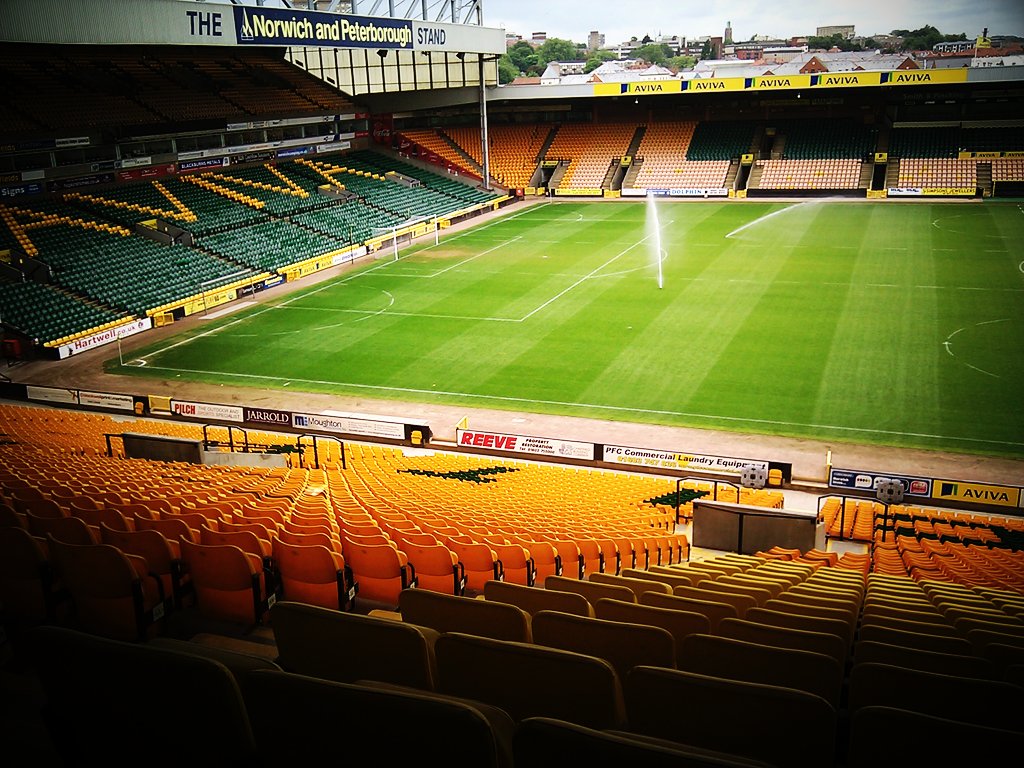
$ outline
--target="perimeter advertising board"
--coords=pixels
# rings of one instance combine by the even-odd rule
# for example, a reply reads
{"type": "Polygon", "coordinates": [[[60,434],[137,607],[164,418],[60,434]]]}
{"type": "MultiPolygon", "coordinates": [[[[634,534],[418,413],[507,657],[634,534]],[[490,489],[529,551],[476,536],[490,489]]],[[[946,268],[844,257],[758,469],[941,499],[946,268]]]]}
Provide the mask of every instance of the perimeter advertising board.
{"type": "Polygon", "coordinates": [[[662,450],[610,445],[604,445],[603,450],[603,461],[607,463],[664,470],[697,471],[740,475],[744,466],[752,466],[767,472],[769,468],[769,461],[662,450]]]}
{"type": "Polygon", "coordinates": [[[197,420],[207,420],[240,423],[244,420],[243,407],[218,404],[176,400],[172,399],[170,405],[170,410],[175,415],[197,420]]]}
{"type": "Polygon", "coordinates": [[[531,436],[473,430],[458,428],[456,432],[457,443],[460,447],[479,448],[515,453],[549,456],[564,459],[594,460],[596,449],[594,444],[590,443],[531,436]]]}
{"type": "Polygon", "coordinates": [[[945,501],[961,501],[1005,507],[1020,507],[1022,500],[1022,491],[1020,487],[941,479],[936,479],[933,486],[932,498],[945,501]]]}
{"type": "Polygon", "coordinates": [[[925,497],[931,494],[932,482],[930,478],[871,472],[863,470],[832,468],[829,474],[829,487],[871,491],[875,489],[881,480],[896,480],[903,486],[904,494],[925,497]]]}
{"type": "Polygon", "coordinates": [[[363,418],[351,415],[335,415],[300,413],[292,413],[292,428],[316,432],[356,435],[397,440],[405,440],[405,423],[369,418],[363,418]]]}

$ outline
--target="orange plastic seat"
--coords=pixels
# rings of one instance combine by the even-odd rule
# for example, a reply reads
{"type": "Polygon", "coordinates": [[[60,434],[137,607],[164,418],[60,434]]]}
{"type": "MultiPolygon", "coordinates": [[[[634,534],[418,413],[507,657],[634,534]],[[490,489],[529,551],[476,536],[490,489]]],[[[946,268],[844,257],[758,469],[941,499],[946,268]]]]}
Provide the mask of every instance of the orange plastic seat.
{"type": "Polygon", "coordinates": [[[385,604],[395,609],[398,604],[398,596],[402,590],[415,587],[417,583],[415,568],[409,561],[406,555],[398,550],[393,543],[370,544],[354,542],[347,536],[343,534],[342,545],[345,561],[351,569],[355,580],[359,583],[359,596],[368,600],[385,604]]]}
{"type": "Polygon", "coordinates": [[[27,530],[27,521],[24,514],[18,512],[12,507],[6,503],[0,502],[0,527],[19,527],[27,530]]]}
{"type": "Polygon", "coordinates": [[[465,593],[466,580],[464,568],[456,553],[446,545],[440,543],[432,544],[419,544],[407,541],[400,547],[415,570],[419,588],[461,596],[465,593]]]}
{"type": "Polygon", "coordinates": [[[502,565],[504,580],[513,583],[533,586],[536,582],[537,570],[529,550],[521,544],[499,543],[492,542],[487,545],[496,553],[502,565]]]}
{"type": "Polygon", "coordinates": [[[99,543],[99,537],[85,521],[77,517],[40,517],[28,511],[26,518],[29,532],[33,535],[41,538],[45,538],[50,535],[59,540],[66,543],[83,545],[99,543]]]}
{"type": "Polygon", "coordinates": [[[180,545],[182,541],[198,542],[198,534],[185,521],[172,516],[168,518],[152,519],[141,517],[134,517],[136,530],[157,530],[169,541],[177,556],[181,557],[180,545]]]}
{"type": "Polygon", "coordinates": [[[322,544],[295,544],[276,537],[272,540],[272,557],[277,569],[283,599],[340,610],[351,609],[358,588],[341,554],[322,544]]]}
{"type": "Polygon", "coordinates": [[[247,553],[235,545],[206,545],[185,540],[181,543],[182,557],[191,576],[195,590],[197,605],[201,613],[206,617],[250,626],[263,623],[273,601],[266,591],[262,560],[259,556],[247,553]]]}
{"type": "Polygon", "coordinates": [[[91,508],[77,504],[77,499],[72,501],[69,510],[71,516],[81,519],[87,523],[96,535],[98,540],[100,537],[100,525],[104,524],[113,529],[127,531],[135,529],[133,525],[120,510],[113,507],[101,507],[97,506],[91,508]]]}
{"type": "Polygon", "coordinates": [[[290,544],[307,546],[314,545],[324,546],[340,555],[343,554],[340,539],[336,536],[329,535],[324,533],[295,533],[281,528],[272,538],[276,538],[282,541],[290,544]]]}
{"type": "Polygon", "coordinates": [[[149,574],[144,559],[123,552],[116,547],[105,544],[76,545],[62,542],[50,535],[46,541],[56,571],[73,600],[75,621],[84,631],[117,640],[140,641],[160,633],[162,619],[170,606],[169,599],[165,597],[160,579],[149,574]]]}
{"type": "Polygon", "coordinates": [[[173,603],[176,608],[182,607],[185,594],[191,592],[191,580],[180,557],[180,547],[173,547],[163,534],[153,529],[134,531],[116,530],[101,522],[100,527],[101,543],[113,545],[126,554],[141,557],[145,560],[148,572],[158,577],[162,581],[164,594],[173,596],[173,603]]]}
{"type": "Polygon", "coordinates": [[[495,551],[490,545],[481,543],[471,543],[449,540],[447,545],[455,553],[462,564],[465,580],[465,593],[482,594],[486,582],[490,580],[504,580],[503,564],[495,551]]]}
{"type": "Polygon", "coordinates": [[[60,595],[57,578],[52,567],[45,541],[32,536],[25,528],[9,526],[0,529],[0,601],[8,618],[17,624],[27,626],[53,620],[60,595]]]}

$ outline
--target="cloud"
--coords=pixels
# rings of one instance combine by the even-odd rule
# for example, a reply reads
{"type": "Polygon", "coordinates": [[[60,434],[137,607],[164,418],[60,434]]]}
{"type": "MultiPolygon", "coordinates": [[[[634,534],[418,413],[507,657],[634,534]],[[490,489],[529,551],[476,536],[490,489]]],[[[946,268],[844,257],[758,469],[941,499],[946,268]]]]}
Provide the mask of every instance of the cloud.
{"type": "Polygon", "coordinates": [[[1005,34],[1024,36],[1024,11],[1019,0],[947,0],[938,4],[932,0],[860,0],[854,4],[832,0],[821,0],[813,7],[795,3],[777,6],[746,0],[680,3],[676,0],[644,0],[635,13],[627,13],[621,4],[602,3],[595,0],[485,0],[484,6],[484,26],[504,27],[508,32],[529,38],[533,32],[545,31],[548,35],[585,43],[590,30],[602,31],[608,45],[648,34],[678,35],[690,38],[722,35],[727,22],[731,21],[735,40],[747,40],[756,35],[769,35],[786,38],[798,35],[813,35],[819,26],[854,24],[858,34],[869,35],[889,32],[894,29],[916,29],[929,24],[947,34],[963,33],[972,38],[986,28],[994,35],[1005,34]]]}

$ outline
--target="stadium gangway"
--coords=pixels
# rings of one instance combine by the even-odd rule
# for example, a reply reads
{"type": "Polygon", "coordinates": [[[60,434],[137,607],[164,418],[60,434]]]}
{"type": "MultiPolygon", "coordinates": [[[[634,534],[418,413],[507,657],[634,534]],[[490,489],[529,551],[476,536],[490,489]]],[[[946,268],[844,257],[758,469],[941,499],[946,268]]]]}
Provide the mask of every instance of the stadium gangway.
{"type": "Polygon", "coordinates": [[[305,447],[301,444],[304,438],[312,438],[313,458],[314,464],[313,468],[320,469],[318,440],[330,440],[338,443],[340,447],[340,456],[342,469],[346,469],[345,449],[345,443],[339,439],[332,436],[328,436],[310,433],[306,433],[298,436],[296,443],[296,447],[300,454],[300,464],[304,465],[305,447]]]}

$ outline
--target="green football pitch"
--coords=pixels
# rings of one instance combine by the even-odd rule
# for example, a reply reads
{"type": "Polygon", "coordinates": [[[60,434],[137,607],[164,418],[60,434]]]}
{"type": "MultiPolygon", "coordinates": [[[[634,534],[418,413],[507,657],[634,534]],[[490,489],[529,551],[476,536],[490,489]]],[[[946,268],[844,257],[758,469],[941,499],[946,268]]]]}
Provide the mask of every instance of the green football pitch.
{"type": "Polygon", "coordinates": [[[426,238],[396,254],[388,246],[355,270],[229,314],[108,363],[108,370],[157,377],[576,416],[1006,456],[1024,456],[1024,208],[1017,202],[964,203],[825,201],[801,202],[540,203],[517,208],[470,229],[426,238]]]}

